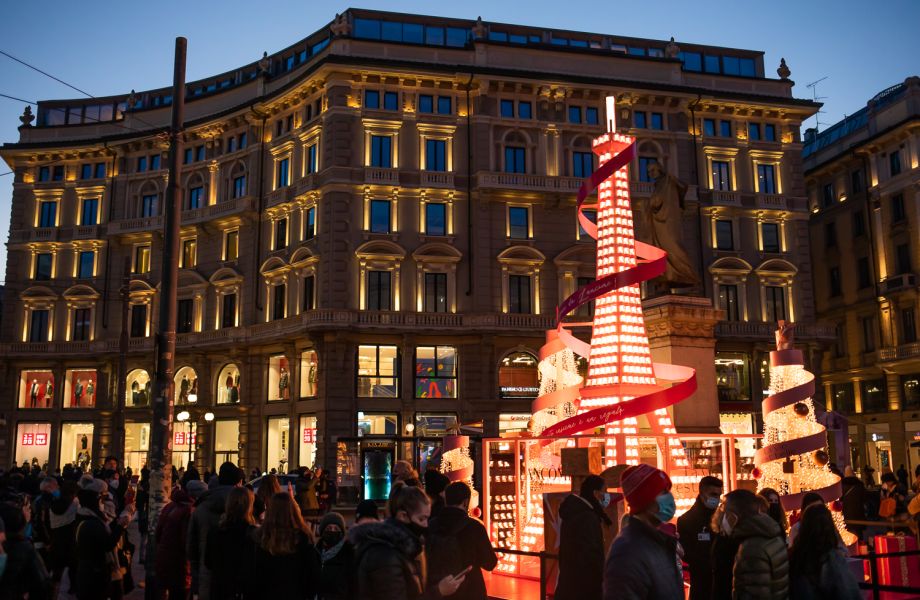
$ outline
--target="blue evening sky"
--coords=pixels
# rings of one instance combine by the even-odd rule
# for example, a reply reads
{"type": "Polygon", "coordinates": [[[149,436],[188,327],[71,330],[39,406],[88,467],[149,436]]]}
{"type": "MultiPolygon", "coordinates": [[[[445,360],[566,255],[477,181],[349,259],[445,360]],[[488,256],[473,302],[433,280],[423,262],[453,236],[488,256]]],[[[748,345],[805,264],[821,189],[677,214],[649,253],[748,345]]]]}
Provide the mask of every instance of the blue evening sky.
{"type": "MultiPolygon", "coordinates": [[[[274,52],[307,36],[349,6],[425,14],[503,22],[660,39],[668,39],[765,51],[767,76],[773,76],[781,57],[785,57],[797,84],[793,91],[797,97],[812,97],[805,84],[827,76],[818,89],[820,96],[826,96],[823,120],[830,124],[861,108],[875,93],[920,72],[915,32],[920,19],[920,0],[890,0],[876,4],[857,0],[772,0],[764,3],[747,0],[661,0],[646,2],[615,0],[526,0],[466,0],[456,5],[407,0],[396,2],[365,0],[359,3],[280,0],[261,2],[234,0],[165,0],[143,4],[103,2],[99,0],[73,2],[43,0],[32,2],[3,1],[0,10],[0,48],[94,95],[102,96],[171,85],[174,37],[181,35],[189,38],[187,78],[193,80],[229,70],[259,58],[264,50],[274,52]]],[[[75,91],[0,55],[0,93],[31,100],[80,97],[75,91]]],[[[0,98],[0,142],[17,142],[22,103],[0,98]]],[[[0,269],[5,272],[12,175],[0,176],[0,269]]],[[[9,171],[0,160],[0,174],[9,171]]]]}

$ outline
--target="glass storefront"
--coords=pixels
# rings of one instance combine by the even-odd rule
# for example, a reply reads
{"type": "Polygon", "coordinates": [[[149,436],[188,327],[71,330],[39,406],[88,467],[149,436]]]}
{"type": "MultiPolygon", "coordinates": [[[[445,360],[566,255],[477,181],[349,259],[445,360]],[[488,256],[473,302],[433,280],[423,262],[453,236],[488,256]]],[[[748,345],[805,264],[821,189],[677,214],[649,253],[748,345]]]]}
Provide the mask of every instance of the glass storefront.
{"type": "Polygon", "coordinates": [[[51,408],[53,403],[55,384],[53,371],[46,369],[21,370],[20,385],[19,408],[51,408]]]}
{"type": "Polygon", "coordinates": [[[395,436],[399,434],[397,413],[367,413],[358,411],[358,436],[375,435],[386,435],[395,436]]]}
{"type": "Polygon", "coordinates": [[[26,463],[42,467],[49,462],[51,423],[18,423],[14,461],[20,465],[26,463]]]}
{"type": "Polygon", "coordinates": [[[190,367],[182,367],[176,373],[174,378],[175,400],[175,404],[195,404],[198,400],[198,378],[194,369],[190,367]]]}
{"type": "Polygon", "coordinates": [[[215,469],[225,462],[229,461],[235,464],[239,465],[239,422],[236,418],[231,420],[221,420],[215,421],[214,454],[215,469]]]}
{"type": "Polygon", "coordinates": [[[502,359],[499,369],[499,375],[500,397],[505,398],[535,398],[539,392],[539,376],[537,366],[537,359],[531,354],[524,352],[515,352],[502,359]]]}
{"type": "Polygon", "coordinates": [[[893,461],[891,451],[891,445],[889,425],[886,423],[878,423],[874,424],[867,424],[865,429],[866,433],[867,455],[868,463],[875,471],[875,477],[877,482],[883,470],[888,468],[893,470],[897,468],[897,465],[892,466],[893,461]]]}
{"type": "Polygon", "coordinates": [[[907,447],[908,460],[909,464],[907,466],[909,473],[913,474],[918,465],[920,465],[920,421],[908,421],[904,423],[905,429],[905,440],[907,447]]]}
{"type": "Polygon", "coordinates": [[[269,473],[273,468],[279,473],[288,473],[288,460],[290,444],[290,422],[287,416],[282,417],[269,417],[267,423],[267,462],[264,470],[269,473]]]}
{"type": "Polygon", "coordinates": [[[173,434],[172,463],[177,469],[186,468],[189,462],[195,461],[195,451],[197,447],[197,423],[188,420],[183,422],[177,421],[173,423],[173,434]]]}
{"type": "Polygon", "coordinates": [[[241,398],[240,393],[240,372],[238,368],[235,364],[228,364],[221,369],[217,381],[217,404],[238,404],[241,398]]]}
{"type": "Polygon", "coordinates": [[[299,459],[299,466],[312,468],[315,466],[317,446],[317,421],[316,416],[300,415],[299,436],[300,442],[298,455],[299,459]]]}
{"type": "Polygon", "coordinates": [[[503,413],[499,415],[499,435],[506,434],[524,432],[529,430],[530,421],[532,416],[530,413],[503,413]]]}
{"type": "Polygon", "coordinates": [[[884,378],[872,380],[863,380],[859,382],[861,389],[862,413],[881,413],[888,412],[888,400],[887,395],[886,382],[884,378]]]}
{"type": "Polygon", "coordinates": [[[59,465],[63,466],[69,464],[82,468],[84,472],[92,467],[92,455],[94,426],[90,423],[63,423],[61,430],[59,465]]]}
{"type": "Polygon", "coordinates": [[[152,395],[152,383],[148,372],[142,369],[137,369],[130,372],[127,377],[126,394],[125,405],[129,407],[134,406],[148,406],[152,395]]]}
{"type": "Polygon", "coordinates": [[[415,383],[415,398],[457,398],[457,353],[455,347],[443,346],[425,346],[416,348],[415,383]]]}
{"type": "Polygon", "coordinates": [[[125,422],[125,466],[131,468],[133,472],[138,472],[147,461],[147,454],[149,449],[150,437],[150,424],[146,422],[125,422]]]}
{"type": "MultiPolygon", "coordinates": [[[[750,358],[746,353],[717,352],[714,361],[719,402],[727,403],[751,402],[750,358]]],[[[765,382],[765,388],[769,383],[765,382]]]]}
{"type": "Polygon", "coordinates": [[[394,398],[399,396],[399,379],[398,374],[399,354],[397,346],[386,346],[360,345],[358,351],[357,397],[383,397],[394,398]]]}
{"type": "Polygon", "coordinates": [[[310,350],[301,352],[300,375],[300,398],[316,397],[317,393],[318,367],[318,357],[315,351],[310,350]]]}
{"type": "Polygon", "coordinates": [[[267,401],[289,400],[291,397],[291,387],[290,366],[287,357],[281,355],[269,357],[268,384],[267,401]]]}
{"type": "Polygon", "coordinates": [[[459,432],[459,422],[456,413],[416,413],[414,435],[419,437],[442,436],[459,432]]]}
{"type": "Polygon", "coordinates": [[[396,458],[395,442],[385,441],[370,441],[360,443],[360,457],[363,482],[363,499],[384,500],[388,499],[391,486],[392,471],[396,458]]]}
{"type": "Polygon", "coordinates": [[[66,408],[91,408],[95,406],[98,386],[98,378],[96,369],[69,369],[65,373],[63,406],[66,408]]]}

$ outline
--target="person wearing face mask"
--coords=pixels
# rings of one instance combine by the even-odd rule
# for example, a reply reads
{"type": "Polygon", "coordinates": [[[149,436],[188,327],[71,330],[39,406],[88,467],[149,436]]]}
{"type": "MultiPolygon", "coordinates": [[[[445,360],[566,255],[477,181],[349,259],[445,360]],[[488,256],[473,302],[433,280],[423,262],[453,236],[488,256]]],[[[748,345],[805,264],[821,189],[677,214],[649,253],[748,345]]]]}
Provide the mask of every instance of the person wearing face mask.
{"type": "Polygon", "coordinates": [[[561,521],[559,549],[559,576],[555,594],[556,600],[601,599],[604,567],[604,547],[602,526],[608,526],[612,523],[602,509],[611,501],[603,478],[590,474],[581,484],[579,494],[571,494],[563,500],[559,508],[559,516],[561,521]]]}
{"type": "Polygon", "coordinates": [[[80,504],[76,517],[76,595],[79,600],[103,600],[107,598],[119,599],[123,597],[122,579],[123,574],[115,558],[115,551],[130,520],[130,516],[126,514],[110,522],[103,511],[107,485],[102,479],[91,479],[81,482],[83,488],[76,494],[80,504]]]}
{"type": "Polygon", "coordinates": [[[670,522],[676,512],[676,503],[671,491],[671,481],[665,472],[646,464],[639,464],[628,468],[621,474],[621,486],[628,506],[629,512],[622,529],[610,548],[604,569],[603,600],[684,600],[684,585],[675,559],[677,552],[677,539],[659,531],[660,524],[670,522]]]}
{"type": "Polygon", "coordinates": [[[438,598],[454,594],[463,582],[469,569],[445,577],[428,585],[426,575],[422,537],[427,530],[431,507],[429,498],[421,489],[396,482],[388,503],[390,518],[382,522],[362,524],[349,530],[348,540],[355,546],[356,590],[354,597],[358,600],[410,600],[438,598]]]}
{"type": "Polygon", "coordinates": [[[729,535],[729,532],[723,530],[724,500],[713,514],[710,526],[713,538],[711,550],[711,575],[710,596],[711,600],[732,600],[732,587],[734,562],[740,542],[729,535]]]}
{"type": "Polygon", "coordinates": [[[51,535],[50,512],[51,503],[56,497],[60,498],[60,492],[58,481],[51,477],[45,477],[39,485],[39,494],[32,503],[31,538],[34,546],[47,566],[51,566],[52,539],[51,535]]]}
{"type": "Polygon", "coordinates": [[[719,504],[723,489],[722,481],[712,476],[705,476],[700,480],[698,488],[699,493],[692,507],[677,520],[677,526],[680,543],[684,550],[684,557],[689,569],[691,586],[689,600],[708,600],[711,595],[711,555],[713,536],[710,525],[714,513],[719,504]]]}
{"type": "Polygon", "coordinates": [[[779,493],[775,490],[771,488],[763,488],[757,493],[768,502],[767,514],[777,522],[781,529],[784,539],[786,539],[787,534],[790,530],[788,517],[784,509],[781,504],[779,493]]]}
{"type": "Polygon", "coordinates": [[[765,500],[748,490],[738,489],[726,495],[721,529],[740,543],[734,562],[732,600],[786,600],[789,596],[789,568],[787,548],[779,525],[766,512],[765,500]]]}
{"type": "Polygon", "coordinates": [[[329,512],[321,519],[318,530],[320,538],[316,545],[321,561],[321,571],[318,592],[318,600],[346,600],[352,597],[354,561],[354,547],[345,539],[346,527],[344,517],[338,512],[329,512]]]}

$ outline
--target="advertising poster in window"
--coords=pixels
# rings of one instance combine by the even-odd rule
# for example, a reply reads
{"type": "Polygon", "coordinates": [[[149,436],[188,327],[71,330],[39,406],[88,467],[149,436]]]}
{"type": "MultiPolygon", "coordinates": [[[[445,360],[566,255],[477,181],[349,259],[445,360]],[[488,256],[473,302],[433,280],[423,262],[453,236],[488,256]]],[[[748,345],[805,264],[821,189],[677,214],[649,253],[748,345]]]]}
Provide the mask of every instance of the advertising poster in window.
{"type": "Polygon", "coordinates": [[[415,398],[456,398],[456,350],[452,347],[419,347],[416,351],[416,382],[415,398]]]}
{"type": "Polygon", "coordinates": [[[49,459],[51,423],[20,423],[17,428],[15,462],[20,465],[26,464],[41,467],[45,465],[49,459]]]}
{"type": "Polygon", "coordinates": [[[54,373],[50,370],[35,369],[22,371],[21,376],[19,408],[51,408],[53,401],[55,389],[54,373]]]}
{"type": "Polygon", "coordinates": [[[95,406],[98,386],[97,373],[96,369],[72,369],[66,371],[65,378],[64,403],[64,408],[91,408],[95,406]]]}

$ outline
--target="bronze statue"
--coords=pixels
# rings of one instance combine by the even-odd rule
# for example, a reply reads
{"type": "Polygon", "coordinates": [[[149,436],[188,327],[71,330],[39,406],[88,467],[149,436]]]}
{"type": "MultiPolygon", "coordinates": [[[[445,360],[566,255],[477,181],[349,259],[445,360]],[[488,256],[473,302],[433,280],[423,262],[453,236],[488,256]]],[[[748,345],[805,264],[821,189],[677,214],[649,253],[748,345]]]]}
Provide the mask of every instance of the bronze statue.
{"type": "Polygon", "coordinates": [[[639,202],[642,224],[640,240],[665,250],[668,254],[666,272],[658,281],[670,288],[684,288],[698,285],[700,280],[683,246],[683,235],[682,231],[684,199],[687,189],[687,185],[665,171],[658,162],[653,162],[648,167],[648,173],[655,185],[652,195],[647,199],[639,202]]]}

